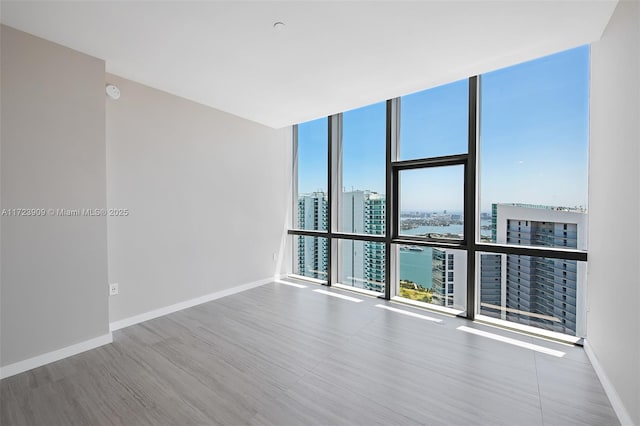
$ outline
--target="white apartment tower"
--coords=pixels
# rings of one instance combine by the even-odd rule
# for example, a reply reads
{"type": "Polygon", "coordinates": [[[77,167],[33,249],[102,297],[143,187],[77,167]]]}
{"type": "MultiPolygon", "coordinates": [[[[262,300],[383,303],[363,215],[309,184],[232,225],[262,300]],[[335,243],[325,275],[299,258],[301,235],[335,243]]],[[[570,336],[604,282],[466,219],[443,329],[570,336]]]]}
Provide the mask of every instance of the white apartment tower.
{"type": "MultiPolygon", "coordinates": [[[[384,292],[385,268],[385,254],[384,243],[366,241],[342,240],[339,265],[340,283],[378,292],[384,292]]],[[[344,232],[350,233],[384,235],[386,219],[386,203],[383,195],[368,191],[352,191],[342,193],[342,214],[340,220],[339,229],[344,232]]]]}
{"type": "Polygon", "coordinates": [[[432,304],[451,308],[465,310],[466,280],[466,253],[459,250],[432,248],[432,289],[433,293],[432,304]]]}
{"type": "MultiPolygon", "coordinates": [[[[583,283],[586,272],[584,263],[575,261],[528,256],[483,254],[481,258],[480,288],[481,300],[480,313],[502,319],[566,334],[581,335],[583,331],[584,294],[583,283]]],[[[519,245],[575,248],[586,249],[586,212],[580,209],[516,204],[494,204],[492,209],[493,237],[497,243],[519,245]]]]}
{"type": "MultiPolygon", "coordinates": [[[[322,280],[327,280],[327,270],[328,254],[327,239],[307,236],[300,236],[298,239],[298,273],[301,275],[322,280]]],[[[298,199],[298,229],[326,230],[328,222],[328,202],[326,193],[322,192],[316,192],[309,194],[300,195],[298,199]]]]}

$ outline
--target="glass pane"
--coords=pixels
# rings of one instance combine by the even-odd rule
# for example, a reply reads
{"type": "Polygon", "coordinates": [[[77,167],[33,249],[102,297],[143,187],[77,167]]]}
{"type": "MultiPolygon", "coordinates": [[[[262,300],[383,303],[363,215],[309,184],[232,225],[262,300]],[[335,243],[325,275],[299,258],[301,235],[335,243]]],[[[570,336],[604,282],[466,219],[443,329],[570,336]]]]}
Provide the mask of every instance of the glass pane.
{"type": "Polygon", "coordinates": [[[499,319],[574,336],[582,335],[584,318],[583,285],[587,265],[583,262],[539,257],[498,254],[480,254],[480,314],[499,319]]]}
{"type": "Polygon", "coordinates": [[[494,204],[491,209],[492,213],[489,219],[482,219],[482,234],[484,238],[490,238],[490,241],[505,244],[532,246],[558,247],[576,249],[585,249],[587,233],[587,215],[585,211],[547,206],[541,206],[517,204],[494,204]]]}
{"type": "Polygon", "coordinates": [[[481,240],[525,244],[525,238],[516,238],[513,227],[503,233],[500,228],[514,226],[504,221],[512,219],[535,221],[541,226],[548,222],[568,224],[568,238],[532,238],[531,244],[586,249],[585,229],[586,219],[588,167],[589,49],[585,46],[486,74],[481,77],[481,117],[480,174],[481,240]],[[497,230],[492,230],[492,222],[497,222],[497,230]]]}
{"type": "Polygon", "coordinates": [[[339,283],[384,294],[385,286],[385,243],[362,241],[340,240],[338,246],[340,263],[339,268],[339,283]]]}
{"type": "Polygon", "coordinates": [[[328,129],[328,119],[324,118],[298,125],[298,221],[297,225],[298,229],[317,230],[327,230],[327,185],[328,129]]]}
{"type": "Polygon", "coordinates": [[[464,166],[455,166],[437,167],[421,169],[404,170],[399,173],[400,192],[399,196],[400,204],[400,235],[422,236],[426,238],[452,239],[459,240],[463,239],[464,197],[464,166]]]}
{"type": "Polygon", "coordinates": [[[295,236],[293,241],[297,241],[297,254],[294,266],[294,273],[300,275],[325,281],[327,280],[328,248],[328,241],[325,237],[295,236]]]}
{"type": "Polygon", "coordinates": [[[460,81],[401,97],[400,120],[400,160],[405,160],[468,153],[468,79],[460,81]]]}
{"type": "Polygon", "coordinates": [[[314,193],[298,195],[298,229],[327,230],[328,220],[328,205],[327,194],[324,192],[316,192],[314,193]]]}
{"type": "Polygon", "coordinates": [[[452,308],[459,310],[466,310],[466,252],[459,250],[401,245],[399,256],[400,261],[399,274],[399,286],[397,296],[434,305],[452,308]]]}
{"type": "Polygon", "coordinates": [[[385,187],[386,147],[386,103],[381,103],[343,113],[343,136],[342,205],[338,228],[341,232],[374,234],[385,234],[385,220],[386,202],[384,193],[385,187]]]}

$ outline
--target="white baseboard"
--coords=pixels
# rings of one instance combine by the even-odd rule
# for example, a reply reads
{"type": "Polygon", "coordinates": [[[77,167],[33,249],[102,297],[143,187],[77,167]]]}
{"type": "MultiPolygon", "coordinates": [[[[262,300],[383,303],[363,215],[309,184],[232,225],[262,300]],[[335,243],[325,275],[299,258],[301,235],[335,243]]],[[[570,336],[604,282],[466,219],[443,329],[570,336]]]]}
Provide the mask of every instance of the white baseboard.
{"type": "Polygon", "coordinates": [[[588,339],[585,339],[584,344],[584,349],[601,383],[622,426],[633,426],[634,424],[619,395],[612,384],[589,343],[588,339]]]}
{"type": "Polygon", "coordinates": [[[219,291],[164,307],[160,308],[110,323],[110,330],[114,331],[136,324],[143,322],[188,308],[217,299],[244,291],[273,282],[276,277],[271,277],[255,281],[219,291]]]}
{"type": "Polygon", "coordinates": [[[6,378],[65,358],[87,351],[112,342],[112,332],[75,344],[53,351],[11,364],[0,367],[0,379],[6,378]]]}
{"type": "Polygon", "coordinates": [[[282,277],[282,275],[276,275],[276,276],[244,284],[185,301],[110,323],[110,332],[104,335],[21,361],[1,367],[0,368],[0,380],[68,357],[69,357],[98,347],[113,342],[112,331],[165,315],[210,301],[247,290],[264,285],[282,277]]]}

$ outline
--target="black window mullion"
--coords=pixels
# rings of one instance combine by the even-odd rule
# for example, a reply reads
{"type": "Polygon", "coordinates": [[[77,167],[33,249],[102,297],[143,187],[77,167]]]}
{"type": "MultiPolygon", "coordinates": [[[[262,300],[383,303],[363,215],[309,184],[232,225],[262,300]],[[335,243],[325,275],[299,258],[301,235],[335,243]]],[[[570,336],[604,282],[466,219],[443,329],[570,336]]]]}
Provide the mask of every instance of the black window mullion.
{"type": "Polygon", "coordinates": [[[392,201],[393,213],[394,213],[392,217],[393,223],[392,232],[392,240],[395,240],[399,238],[399,232],[400,228],[399,223],[400,219],[399,190],[399,172],[397,169],[393,168],[391,172],[392,180],[392,192],[394,196],[392,201]]]}
{"type": "Polygon", "coordinates": [[[397,170],[406,170],[423,168],[462,165],[466,164],[468,156],[467,154],[459,154],[455,155],[447,156],[399,161],[391,162],[392,167],[397,170]]]}
{"type": "Polygon", "coordinates": [[[394,100],[387,100],[386,105],[386,163],[385,174],[386,178],[385,187],[386,192],[385,197],[386,204],[385,217],[386,224],[385,229],[385,289],[384,298],[388,301],[391,297],[391,285],[392,275],[391,271],[392,255],[391,251],[392,249],[391,242],[395,223],[394,219],[395,203],[397,203],[397,198],[394,191],[392,165],[393,155],[392,151],[395,126],[397,125],[394,115],[394,100]]]}
{"type": "Polygon", "coordinates": [[[476,244],[477,206],[478,198],[476,193],[477,183],[477,121],[478,103],[479,99],[478,94],[478,76],[469,78],[468,117],[468,145],[467,162],[465,166],[465,197],[464,204],[465,208],[464,217],[464,238],[467,248],[467,279],[466,298],[467,302],[466,313],[467,318],[474,319],[476,312],[476,244]]]}
{"type": "Polygon", "coordinates": [[[332,273],[333,255],[332,251],[333,241],[333,230],[332,226],[333,198],[332,194],[333,190],[333,171],[334,167],[333,162],[333,146],[334,142],[333,123],[335,116],[329,116],[327,122],[328,128],[327,153],[328,157],[327,166],[327,242],[327,266],[326,270],[327,276],[326,286],[332,286],[332,273]]]}

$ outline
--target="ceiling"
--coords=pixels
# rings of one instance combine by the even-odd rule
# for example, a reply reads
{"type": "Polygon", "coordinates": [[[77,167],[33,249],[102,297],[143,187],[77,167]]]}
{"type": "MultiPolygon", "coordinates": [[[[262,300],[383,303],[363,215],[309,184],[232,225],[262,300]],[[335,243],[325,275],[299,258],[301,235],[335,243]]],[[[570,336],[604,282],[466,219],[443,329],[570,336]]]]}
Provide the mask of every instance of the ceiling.
{"type": "Polygon", "coordinates": [[[295,2],[143,1],[3,1],[0,10],[2,23],[105,60],[109,72],[271,127],[278,128],[381,101],[591,42],[599,39],[618,1],[575,0],[571,1],[397,1],[299,1],[295,2]],[[272,25],[278,21],[285,23],[284,31],[276,31],[272,25]]]}

